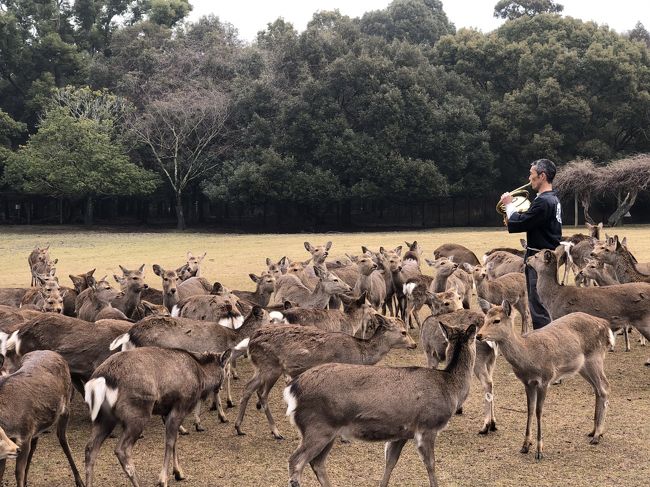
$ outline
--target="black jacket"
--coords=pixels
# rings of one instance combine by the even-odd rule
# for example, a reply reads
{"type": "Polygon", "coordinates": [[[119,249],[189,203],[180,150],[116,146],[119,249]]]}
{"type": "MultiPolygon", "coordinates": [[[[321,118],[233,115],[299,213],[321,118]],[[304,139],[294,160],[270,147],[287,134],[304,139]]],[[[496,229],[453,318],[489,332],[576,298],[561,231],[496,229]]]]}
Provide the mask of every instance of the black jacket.
{"type": "MultiPolygon", "coordinates": [[[[549,249],[554,250],[560,243],[562,232],[561,209],[561,205],[555,191],[548,191],[537,195],[528,211],[524,213],[513,213],[508,222],[508,232],[513,233],[526,232],[527,247],[537,249],[549,249]]],[[[528,249],[525,255],[529,256],[537,252],[528,249]]]]}

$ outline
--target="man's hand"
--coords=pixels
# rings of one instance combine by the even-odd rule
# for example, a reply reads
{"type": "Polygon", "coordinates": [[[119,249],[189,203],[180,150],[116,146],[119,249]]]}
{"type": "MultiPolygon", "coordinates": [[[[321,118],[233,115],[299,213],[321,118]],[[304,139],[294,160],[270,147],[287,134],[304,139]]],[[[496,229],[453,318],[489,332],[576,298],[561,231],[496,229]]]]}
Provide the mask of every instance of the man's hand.
{"type": "Polygon", "coordinates": [[[512,203],[513,199],[512,195],[510,193],[506,192],[501,195],[500,203],[504,204],[502,205],[508,205],[506,204],[512,203]]]}

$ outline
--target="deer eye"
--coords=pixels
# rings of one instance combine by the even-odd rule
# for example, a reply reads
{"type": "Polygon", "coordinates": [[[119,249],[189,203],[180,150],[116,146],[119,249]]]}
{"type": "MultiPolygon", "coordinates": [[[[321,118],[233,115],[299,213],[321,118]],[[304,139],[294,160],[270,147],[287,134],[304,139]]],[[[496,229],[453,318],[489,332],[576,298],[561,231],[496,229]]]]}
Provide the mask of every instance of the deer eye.
{"type": "Polygon", "coordinates": [[[496,319],[492,322],[495,323],[500,323],[501,321],[500,319],[496,319]]]}
{"type": "Polygon", "coordinates": [[[403,336],[407,336],[407,332],[406,331],[402,331],[401,334],[403,336]]]}

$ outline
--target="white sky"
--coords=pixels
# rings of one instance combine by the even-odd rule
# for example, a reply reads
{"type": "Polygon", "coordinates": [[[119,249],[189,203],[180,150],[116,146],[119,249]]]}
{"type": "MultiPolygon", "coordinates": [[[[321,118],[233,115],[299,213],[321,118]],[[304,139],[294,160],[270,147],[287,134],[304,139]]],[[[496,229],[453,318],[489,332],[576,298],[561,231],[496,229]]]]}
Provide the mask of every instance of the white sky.
{"type": "MultiPolygon", "coordinates": [[[[215,0],[189,0],[194,7],[189,20],[195,20],[204,15],[213,14],[219,17],[221,21],[229,22],[237,28],[241,39],[251,41],[255,39],[257,32],[264,29],[266,25],[280,17],[291,23],[299,31],[303,31],[315,11],[339,9],[342,14],[357,18],[367,11],[384,9],[392,0],[215,0]]],[[[606,24],[618,32],[630,31],[638,20],[650,31],[650,0],[617,0],[613,2],[602,0],[558,0],[564,7],[563,15],[606,24]]],[[[493,9],[498,0],[443,0],[444,11],[457,28],[466,27],[474,27],[485,32],[491,31],[500,25],[503,21],[493,17],[493,9]]]]}

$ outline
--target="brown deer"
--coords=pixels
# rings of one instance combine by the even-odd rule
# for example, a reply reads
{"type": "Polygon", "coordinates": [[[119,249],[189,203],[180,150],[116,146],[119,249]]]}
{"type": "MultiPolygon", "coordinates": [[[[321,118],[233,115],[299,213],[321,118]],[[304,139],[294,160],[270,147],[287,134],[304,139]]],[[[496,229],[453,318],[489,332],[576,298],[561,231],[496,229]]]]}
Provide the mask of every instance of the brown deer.
{"type": "Polygon", "coordinates": [[[436,487],[434,447],[438,432],[445,428],[451,418],[468,396],[476,352],[475,345],[476,327],[470,326],[466,331],[448,328],[441,324],[448,341],[448,366],[444,371],[423,367],[383,367],[343,364],[326,364],[309,369],[291,382],[284,390],[284,398],[288,405],[287,414],[300,433],[302,442],[289,458],[290,487],[300,487],[303,468],[309,463],[322,487],[331,485],[324,465],[338,435],[369,441],[385,441],[385,471],[379,486],[386,487],[393,469],[408,439],[414,439],[421,458],[426,467],[430,486],[436,487]]]}
{"type": "Polygon", "coordinates": [[[287,323],[318,328],[324,331],[340,331],[356,337],[360,332],[362,338],[371,335],[372,322],[375,314],[372,307],[367,301],[365,292],[359,298],[343,298],[344,307],[343,311],[335,309],[308,308],[294,307],[281,311],[277,318],[287,323]]]}
{"type": "Polygon", "coordinates": [[[523,257],[504,251],[497,251],[484,258],[484,265],[487,271],[488,280],[493,280],[506,274],[513,272],[518,272],[523,273],[525,266],[523,257]]]}
{"type": "Polygon", "coordinates": [[[192,277],[201,277],[200,266],[201,263],[207,254],[206,251],[202,256],[198,257],[194,256],[191,252],[187,251],[187,262],[182,266],[176,270],[180,280],[184,281],[192,277]]]}
{"type": "Polygon", "coordinates": [[[85,387],[85,400],[90,409],[92,424],[91,437],[85,448],[86,470],[86,487],[92,487],[94,466],[101,446],[119,422],[124,427],[115,449],[116,455],[126,475],[134,487],[140,486],[131,455],[132,449],[152,415],[161,415],[165,423],[165,450],[162,470],[159,476],[157,485],[167,487],[169,464],[173,463],[173,472],[176,480],[183,480],[185,476],[180,466],[176,443],[180,426],[187,415],[194,410],[200,400],[219,390],[224,376],[224,367],[230,355],[230,350],[220,354],[207,352],[199,354],[177,349],[166,349],[154,347],[144,347],[116,354],[98,367],[85,387]]]}
{"type": "Polygon", "coordinates": [[[192,277],[182,282],[176,270],[166,270],[157,264],[153,264],[153,272],[162,279],[162,303],[171,313],[176,305],[182,300],[194,295],[206,295],[211,293],[213,286],[205,279],[198,277],[192,277]]]}
{"type": "Polygon", "coordinates": [[[444,244],[435,249],[433,253],[434,259],[438,259],[442,257],[446,257],[453,262],[459,264],[466,263],[473,266],[480,264],[479,260],[473,252],[467,248],[459,244],[447,243],[449,244],[444,244]]]}
{"type": "Polygon", "coordinates": [[[425,259],[428,265],[433,268],[436,273],[430,289],[434,292],[442,292],[450,289],[454,289],[463,297],[463,307],[469,310],[473,286],[471,275],[465,269],[465,265],[462,266],[446,257],[440,257],[433,260],[425,259]]]}
{"type": "Polygon", "coordinates": [[[107,280],[107,276],[105,276],[90,287],[86,298],[80,308],[78,314],[78,318],[86,321],[93,322],[102,319],[107,319],[130,320],[123,312],[111,305],[112,301],[119,297],[123,297],[124,293],[116,290],[112,288],[107,280]]]}
{"type": "MultiPolygon", "coordinates": [[[[437,368],[440,363],[446,361],[446,340],[438,325],[440,323],[453,328],[465,329],[472,324],[478,328],[482,326],[485,314],[478,311],[447,307],[444,312],[427,318],[423,324],[420,336],[420,341],[425,353],[427,363],[430,367],[437,368]]],[[[478,434],[486,435],[491,431],[497,431],[496,424],[493,385],[493,375],[496,363],[497,353],[497,346],[491,342],[478,342],[476,346],[476,358],[473,370],[474,374],[481,383],[484,391],[484,417],[483,424],[478,434]]]]}
{"type": "Polygon", "coordinates": [[[328,306],[331,296],[350,292],[353,289],[334,274],[316,267],[314,270],[319,280],[318,284],[313,291],[303,285],[297,277],[287,274],[279,281],[286,280],[286,284],[275,291],[275,302],[291,301],[302,307],[324,308],[328,306]]]}
{"type": "Polygon", "coordinates": [[[486,268],[482,266],[475,266],[473,269],[473,276],[478,297],[492,304],[498,304],[507,299],[517,310],[521,316],[522,324],[522,333],[527,332],[532,326],[531,316],[529,311],[526,287],[525,275],[521,273],[510,273],[493,280],[488,280],[486,268]]]}
{"type": "Polygon", "coordinates": [[[384,271],[392,277],[392,288],[397,304],[395,314],[403,320],[406,320],[406,315],[407,297],[403,286],[411,279],[417,278],[421,273],[418,263],[412,259],[404,262],[398,252],[386,252],[382,247],[380,250],[384,271]]]}
{"type": "Polygon", "coordinates": [[[275,439],[283,439],[275,423],[268,405],[268,395],[274,385],[283,374],[294,378],[311,367],[328,362],[374,365],[380,360],[393,348],[403,348],[414,349],[417,345],[408,334],[402,321],[395,318],[387,318],[376,314],[377,326],[374,335],[368,340],[356,338],[344,333],[330,332],[294,325],[286,325],[263,327],[256,331],[250,338],[236,346],[233,357],[247,349],[255,370],[254,375],[245,387],[235,428],[239,435],[243,434],[241,427],[248,402],[253,393],[257,393],[261,407],[265,412],[270,428],[275,439]]]}
{"type": "Polygon", "coordinates": [[[250,279],[256,284],[255,292],[234,290],[231,292],[241,300],[244,300],[250,303],[264,307],[269,304],[271,296],[275,289],[276,278],[269,272],[264,270],[259,277],[251,272],[249,275],[250,279]]]}
{"type": "Polygon", "coordinates": [[[534,414],[537,419],[537,446],[536,459],[541,460],[543,456],[542,421],[543,408],[549,385],[556,381],[579,373],[592,387],[596,396],[594,427],[590,434],[592,444],[598,444],[602,436],[609,392],[609,384],[604,372],[604,359],[608,349],[614,345],[614,336],[607,321],[581,312],[568,314],[543,327],[522,336],[514,331],[511,309],[509,301],[504,301],[501,306],[496,306],[487,313],[484,324],[478,336],[479,341],[490,340],[497,344],[502,354],[511,365],[516,376],[524,384],[527,398],[528,412],[526,431],[521,453],[528,453],[532,444],[531,425],[534,414]]]}
{"type": "Polygon", "coordinates": [[[30,269],[30,273],[32,277],[31,286],[36,286],[38,283],[37,275],[48,275],[55,270],[53,266],[58,262],[58,258],[51,262],[49,254],[49,245],[44,248],[37,247],[32,251],[28,257],[28,264],[30,269]]]}
{"type": "Polygon", "coordinates": [[[600,244],[595,247],[590,256],[613,267],[617,278],[620,283],[641,282],[646,282],[650,283],[650,275],[645,274],[639,270],[637,261],[631,253],[619,240],[618,236],[614,236],[613,241],[600,244]]]}
{"type": "Polygon", "coordinates": [[[592,281],[599,286],[606,286],[620,284],[616,276],[614,268],[610,265],[595,259],[588,259],[585,265],[581,269],[576,276],[576,286],[579,283],[587,283],[592,281]]]}
{"type": "MultiPolygon", "coordinates": [[[[584,312],[604,319],[608,321],[612,330],[617,331],[629,326],[635,327],[646,339],[650,341],[650,283],[639,282],[620,284],[602,287],[587,287],[561,286],[557,279],[557,254],[549,250],[543,250],[528,259],[527,264],[534,268],[538,275],[537,290],[541,300],[553,320],[574,312],[584,312]]],[[[558,247],[558,253],[563,247],[558,247]]]]}
{"type": "Polygon", "coordinates": [[[376,310],[380,310],[383,306],[386,298],[386,286],[383,273],[377,270],[378,266],[374,261],[371,255],[365,254],[357,260],[356,265],[359,272],[359,276],[354,286],[354,295],[359,296],[365,292],[370,303],[376,310]]]}
{"type": "MultiPolygon", "coordinates": [[[[0,378],[0,425],[7,437],[11,437],[20,450],[13,454],[17,454],[15,475],[17,487],[25,487],[30,464],[40,436],[45,431],[55,426],[57,437],[71,468],[77,487],[84,486],[71,453],[66,434],[70,411],[70,401],[72,390],[68,366],[61,356],[51,351],[36,351],[24,355],[17,370],[11,374],[0,378]]],[[[5,458],[0,460],[0,484],[5,470],[5,458]]]]}

